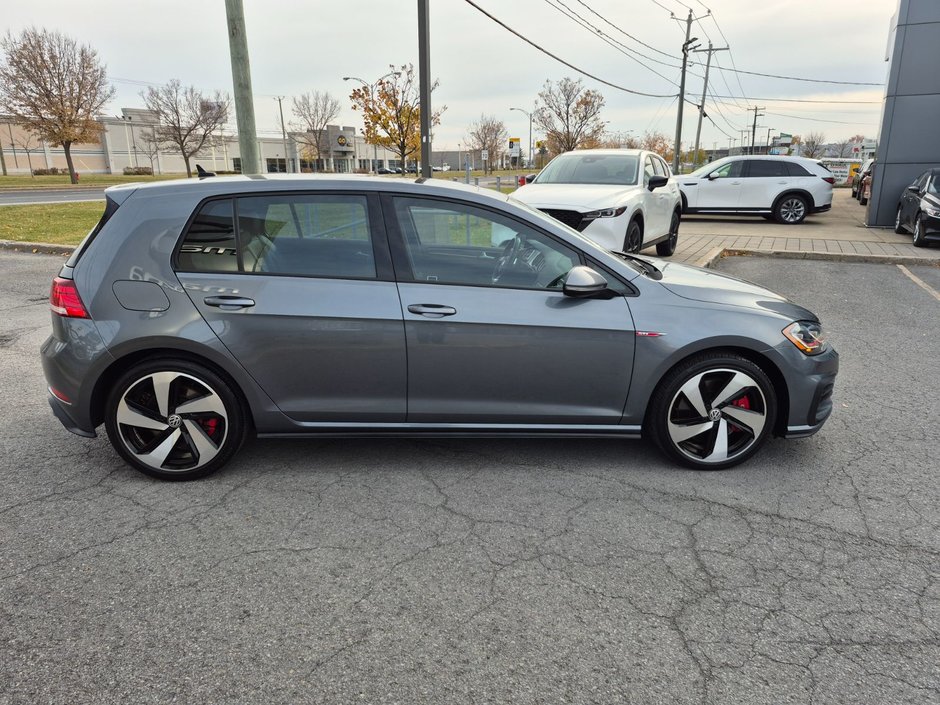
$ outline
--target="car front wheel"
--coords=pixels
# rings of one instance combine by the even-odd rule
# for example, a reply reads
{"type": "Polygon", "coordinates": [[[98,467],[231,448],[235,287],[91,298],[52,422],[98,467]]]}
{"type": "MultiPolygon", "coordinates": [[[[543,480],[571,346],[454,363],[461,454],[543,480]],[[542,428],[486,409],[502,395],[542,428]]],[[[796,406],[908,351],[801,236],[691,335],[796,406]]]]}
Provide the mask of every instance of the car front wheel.
{"type": "Polygon", "coordinates": [[[246,428],[245,416],[239,400],[226,382],[209,369],[188,361],[170,359],[144,362],[127,371],[114,386],[107,402],[105,422],[109,439],[116,450],[131,466],[148,475],[166,480],[188,480],[205,476],[220,468],[233,456],[243,442],[246,428]]]}
{"type": "Polygon", "coordinates": [[[926,238],[924,234],[923,217],[919,212],[914,220],[913,240],[912,244],[916,247],[926,247],[927,243],[926,238]]]}
{"type": "Polygon", "coordinates": [[[806,200],[801,196],[793,194],[783,197],[777,204],[774,210],[774,216],[779,223],[788,224],[799,224],[804,220],[807,214],[808,208],[806,200]]]}
{"type": "Polygon", "coordinates": [[[674,254],[677,245],[678,237],[678,232],[681,220],[678,212],[674,212],[671,220],[668,239],[656,245],[657,255],[661,257],[668,257],[674,254]]]}
{"type": "Polygon", "coordinates": [[[639,224],[636,220],[632,220],[628,226],[624,242],[624,251],[630,253],[638,253],[642,248],[642,240],[643,242],[642,230],[639,224]]]}
{"type": "Polygon", "coordinates": [[[900,206],[899,206],[896,213],[896,218],[894,228],[894,232],[898,234],[904,234],[906,231],[902,223],[902,210],[900,206]]]}
{"type": "Polygon", "coordinates": [[[666,455],[691,468],[707,470],[728,468],[744,461],[758,451],[772,431],[775,421],[777,400],[772,383],[760,367],[745,358],[729,353],[714,352],[698,355],[672,370],[662,381],[651,399],[646,427],[653,440],[666,455]]]}

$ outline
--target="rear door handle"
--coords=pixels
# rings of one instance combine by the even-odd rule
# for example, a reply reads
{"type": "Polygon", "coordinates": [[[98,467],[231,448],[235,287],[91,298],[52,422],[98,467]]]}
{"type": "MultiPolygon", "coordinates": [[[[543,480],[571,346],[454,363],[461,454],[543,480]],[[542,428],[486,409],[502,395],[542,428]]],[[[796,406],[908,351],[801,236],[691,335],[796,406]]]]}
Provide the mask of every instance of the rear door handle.
{"type": "Polygon", "coordinates": [[[251,307],[255,305],[255,301],[249,298],[236,296],[225,295],[217,296],[205,297],[204,302],[206,305],[220,308],[224,310],[236,310],[242,308],[251,307]]]}
{"type": "Polygon", "coordinates": [[[409,312],[431,318],[440,318],[458,313],[455,308],[449,306],[434,304],[412,304],[407,307],[409,312]]]}

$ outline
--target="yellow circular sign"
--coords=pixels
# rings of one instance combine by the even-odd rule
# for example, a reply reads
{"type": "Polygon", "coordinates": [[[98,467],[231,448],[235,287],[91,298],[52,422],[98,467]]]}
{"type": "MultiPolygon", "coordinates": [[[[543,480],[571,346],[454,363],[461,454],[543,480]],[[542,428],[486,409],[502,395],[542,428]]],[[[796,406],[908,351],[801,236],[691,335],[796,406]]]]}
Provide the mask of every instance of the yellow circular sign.
{"type": "Polygon", "coordinates": [[[341,146],[346,146],[347,144],[347,138],[343,135],[339,135],[337,138],[337,143],[341,146]]]}

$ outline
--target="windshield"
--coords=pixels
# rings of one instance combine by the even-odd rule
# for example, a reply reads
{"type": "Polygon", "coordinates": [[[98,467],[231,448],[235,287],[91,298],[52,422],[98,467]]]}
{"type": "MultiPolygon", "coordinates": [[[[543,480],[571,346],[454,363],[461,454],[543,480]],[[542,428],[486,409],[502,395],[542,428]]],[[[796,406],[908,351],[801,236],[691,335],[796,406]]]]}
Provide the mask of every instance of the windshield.
{"type": "Polygon", "coordinates": [[[536,184],[594,184],[633,185],[637,184],[638,164],[638,155],[600,154],[579,154],[573,153],[560,156],[551,161],[537,177],[536,184]]]}
{"type": "Polygon", "coordinates": [[[940,195],[940,175],[934,175],[929,179],[927,187],[927,192],[936,195],[940,195]]]}

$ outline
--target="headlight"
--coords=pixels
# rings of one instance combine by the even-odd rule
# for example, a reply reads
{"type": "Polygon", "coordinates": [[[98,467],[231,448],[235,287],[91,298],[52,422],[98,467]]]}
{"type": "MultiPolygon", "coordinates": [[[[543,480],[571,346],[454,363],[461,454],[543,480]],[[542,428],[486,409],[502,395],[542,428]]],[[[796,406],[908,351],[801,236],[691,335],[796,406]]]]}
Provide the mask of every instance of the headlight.
{"type": "Polygon", "coordinates": [[[584,213],[582,215],[582,220],[591,220],[599,218],[616,217],[622,215],[627,209],[626,205],[620,207],[596,210],[584,213]]]}
{"type": "Polygon", "coordinates": [[[922,208],[923,212],[932,217],[940,218],[940,209],[935,208],[922,203],[922,208]]]}
{"type": "Polygon", "coordinates": [[[827,338],[819,322],[797,321],[784,328],[781,333],[806,355],[816,355],[825,351],[828,347],[827,338]]]}

